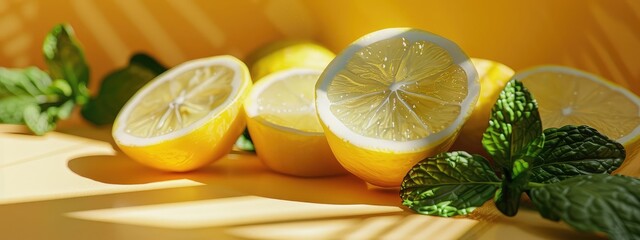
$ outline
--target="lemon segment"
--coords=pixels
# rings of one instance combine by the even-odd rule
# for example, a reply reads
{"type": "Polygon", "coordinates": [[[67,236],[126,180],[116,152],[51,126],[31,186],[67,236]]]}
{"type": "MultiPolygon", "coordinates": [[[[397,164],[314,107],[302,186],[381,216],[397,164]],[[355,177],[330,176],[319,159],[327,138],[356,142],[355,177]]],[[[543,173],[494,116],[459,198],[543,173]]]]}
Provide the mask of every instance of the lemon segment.
{"type": "Polygon", "coordinates": [[[478,73],[481,88],[479,97],[473,112],[460,131],[459,136],[451,147],[451,150],[462,150],[474,154],[480,154],[488,156],[481,143],[482,137],[484,132],[489,126],[489,121],[491,113],[491,109],[497,100],[500,93],[506,84],[514,75],[514,70],[507,66],[501,63],[485,59],[470,58],[478,73]]]}
{"type": "Polygon", "coordinates": [[[623,165],[615,172],[635,176],[640,176],[640,163],[637,159],[640,148],[639,144],[640,134],[640,98],[628,90],[596,75],[568,67],[558,66],[539,66],[516,73],[514,78],[523,82],[536,99],[544,128],[559,127],[566,125],[587,125],[596,129],[600,132],[624,145],[627,153],[627,157],[623,165]]]}
{"type": "Polygon", "coordinates": [[[358,39],[337,56],[326,68],[316,86],[316,106],[330,145],[340,163],[353,174],[372,184],[385,187],[397,187],[409,169],[420,160],[446,150],[452,143],[462,125],[471,113],[476,103],[480,89],[476,71],[468,57],[452,42],[434,34],[414,29],[394,28],[375,32],[358,39]]]}
{"type": "Polygon", "coordinates": [[[219,56],[186,62],[158,76],[142,88],[127,102],[118,115],[114,123],[112,134],[117,145],[125,154],[145,165],[168,171],[190,171],[206,165],[228,153],[246,124],[242,103],[248,94],[251,82],[247,67],[236,58],[229,56],[219,56]]]}
{"type": "Polygon", "coordinates": [[[309,177],[334,175],[346,172],[337,161],[330,149],[321,126],[318,120],[314,103],[314,88],[321,71],[312,69],[290,69],[273,73],[256,82],[244,105],[247,113],[248,128],[252,138],[258,156],[264,164],[274,171],[290,175],[309,177]]]}

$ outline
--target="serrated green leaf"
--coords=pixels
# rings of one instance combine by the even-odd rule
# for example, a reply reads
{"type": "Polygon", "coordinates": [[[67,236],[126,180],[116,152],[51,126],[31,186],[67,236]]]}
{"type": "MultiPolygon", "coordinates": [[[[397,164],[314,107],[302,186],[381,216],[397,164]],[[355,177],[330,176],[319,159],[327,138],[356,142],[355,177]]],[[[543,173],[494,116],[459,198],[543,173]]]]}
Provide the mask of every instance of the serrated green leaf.
{"type": "Polygon", "coordinates": [[[129,99],[143,86],[148,82],[166,70],[166,68],[149,56],[141,53],[132,56],[129,65],[121,69],[116,70],[105,77],[102,81],[98,95],[90,100],[82,109],[82,113],[83,117],[94,124],[99,125],[112,124],[120,110],[129,99]]]}
{"type": "Polygon", "coordinates": [[[38,106],[37,98],[27,95],[25,96],[12,96],[0,98],[0,123],[19,124],[24,124],[23,117],[25,108],[32,105],[38,106]]]}
{"type": "Polygon", "coordinates": [[[50,120],[52,115],[58,114],[54,112],[55,108],[48,108],[45,112],[41,112],[40,106],[36,105],[29,105],[25,107],[23,114],[24,122],[27,126],[34,134],[39,135],[43,135],[47,132],[55,128],[55,123],[50,120]]]}
{"type": "Polygon", "coordinates": [[[537,149],[529,145],[543,146],[544,138],[541,142],[537,142],[542,134],[542,126],[536,102],[533,97],[520,81],[515,80],[511,80],[504,88],[492,109],[489,126],[483,135],[482,143],[485,148],[499,166],[507,171],[512,169],[512,165],[515,160],[520,158],[524,155],[534,155],[534,153],[527,153],[537,149]]]}
{"type": "Polygon", "coordinates": [[[548,183],[557,182],[569,178],[580,175],[605,173],[610,174],[620,166],[625,159],[626,155],[624,147],[619,143],[606,137],[593,128],[586,126],[565,126],[561,128],[555,128],[545,129],[544,133],[546,137],[545,146],[533,162],[532,173],[530,181],[541,183],[548,183]]]}
{"type": "Polygon", "coordinates": [[[89,99],[89,93],[87,88],[89,79],[89,68],[84,56],[84,53],[79,43],[76,39],[72,27],[63,23],[55,26],[44,39],[43,50],[46,64],[47,63],[51,77],[55,79],[63,79],[68,82],[72,89],[75,102],[82,105],[89,99]]]}
{"type": "Polygon", "coordinates": [[[434,215],[448,217],[456,215],[466,215],[490,199],[500,184],[500,180],[488,164],[487,160],[478,155],[470,155],[465,152],[447,152],[424,160],[415,165],[408,173],[402,182],[400,194],[404,205],[421,214],[434,215]]]}
{"type": "Polygon", "coordinates": [[[532,201],[543,217],[553,220],[560,220],[581,231],[599,231],[607,233],[611,239],[640,239],[640,180],[620,175],[612,176],[605,174],[594,174],[577,176],[558,182],[531,189],[530,194],[532,201]]]}

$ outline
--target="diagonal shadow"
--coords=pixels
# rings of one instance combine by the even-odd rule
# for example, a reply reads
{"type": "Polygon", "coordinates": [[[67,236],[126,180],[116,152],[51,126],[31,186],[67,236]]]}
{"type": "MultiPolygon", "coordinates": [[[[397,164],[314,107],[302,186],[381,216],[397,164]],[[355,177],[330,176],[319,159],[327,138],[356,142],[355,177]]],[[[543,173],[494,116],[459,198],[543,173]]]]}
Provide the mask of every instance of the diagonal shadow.
{"type": "Polygon", "coordinates": [[[201,183],[211,188],[231,188],[244,194],[286,200],[318,203],[341,204],[363,204],[393,206],[399,206],[400,201],[397,190],[388,190],[368,187],[364,182],[351,175],[317,178],[303,178],[284,175],[270,171],[263,165],[255,155],[244,153],[232,153],[220,160],[202,169],[186,173],[175,173],[158,171],[139,164],[120,152],[115,155],[87,156],[72,159],[67,162],[68,168],[77,175],[103,183],[124,185],[153,183],[163,181],[186,179],[201,183]]]}

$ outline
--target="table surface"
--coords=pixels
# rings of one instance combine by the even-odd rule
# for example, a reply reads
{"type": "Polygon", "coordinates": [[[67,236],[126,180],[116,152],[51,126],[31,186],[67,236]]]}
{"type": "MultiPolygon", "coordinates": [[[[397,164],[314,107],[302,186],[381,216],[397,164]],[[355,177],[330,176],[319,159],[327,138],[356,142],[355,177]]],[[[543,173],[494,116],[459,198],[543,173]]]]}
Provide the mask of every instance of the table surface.
{"type": "Polygon", "coordinates": [[[600,237],[574,231],[565,224],[544,220],[532,208],[522,208],[516,217],[510,218],[498,215],[490,204],[478,209],[472,218],[441,218],[415,214],[401,206],[397,190],[372,188],[351,175],[322,178],[298,178],[275,173],[265,168],[254,154],[233,151],[222,159],[201,170],[188,173],[169,173],[156,171],[138,164],[115,149],[110,134],[110,129],[83,125],[63,127],[44,136],[10,133],[6,132],[21,131],[10,127],[0,128],[0,232],[4,239],[281,239],[425,239],[434,237],[438,239],[591,239],[600,237]]]}

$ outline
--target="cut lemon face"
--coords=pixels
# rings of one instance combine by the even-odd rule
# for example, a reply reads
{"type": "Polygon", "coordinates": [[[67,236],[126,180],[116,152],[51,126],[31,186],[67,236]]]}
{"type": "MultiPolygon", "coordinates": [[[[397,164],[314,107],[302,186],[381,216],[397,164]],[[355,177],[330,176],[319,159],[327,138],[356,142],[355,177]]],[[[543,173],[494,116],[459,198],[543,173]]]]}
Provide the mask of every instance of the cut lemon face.
{"type": "Polygon", "coordinates": [[[242,106],[251,86],[251,80],[246,66],[236,58],[229,56],[220,56],[189,61],[173,68],[155,78],[137,92],[124,106],[114,122],[112,134],[116,143],[125,154],[145,165],[166,171],[190,171],[206,165],[228,153],[245,126],[245,118],[242,106]]]}
{"type": "Polygon", "coordinates": [[[473,112],[460,131],[459,136],[454,143],[450,150],[460,150],[467,151],[468,153],[488,155],[482,146],[481,142],[483,134],[489,125],[491,110],[497,99],[500,93],[506,84],[513,76],[514,70],[507,66],[498,62],[484,59],[471,58],[472,62],[477,70],[481,86],[480,95],[473,112]]]}
{"type": "Polygon", "coordinates": [[[336,160],[329,147],[322,128],[318,120],[314,103],[314,88],[322,70],[306,69],[289,69],[270,74],[256,82],[245,102],[245,109],[248,119],[248,127],[258,156],[266,166],[277,172],[298,176],[308,177],[334,175],[346,172],[336,160]]]}
{"type": "Polygon", "coordinates": [[[640,138],[640,98],[628,90],[593,74],[567,67],[557,66],[540,66],[517,73],[514,78],[523,82],[536,99],[544,128],[559,127],[566,125],[587,125],[596,129],[600,132],[624,145],[627,152],[627,157],[623,165],[619,168],[618,173],[636,176],[640,176],[640,161],[635,160],[640,148],[638,139],[640,138]]]}
{"type": "Polygon", "coordinates": [[[316,86],[316,107],[330,146],[339,161],[347,170],[371,184],[386,187],[397,187],[410,168],[420,160],[448,149],[462,125],[472,112],[477,100],[480,88],[475,70],[470,60],[456,44],[442,37],[416,29],[394,28],[379,31],[369,34],[352,43],[327,66],[316,86]]]}

